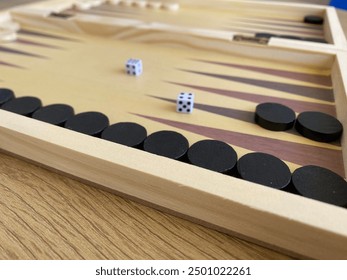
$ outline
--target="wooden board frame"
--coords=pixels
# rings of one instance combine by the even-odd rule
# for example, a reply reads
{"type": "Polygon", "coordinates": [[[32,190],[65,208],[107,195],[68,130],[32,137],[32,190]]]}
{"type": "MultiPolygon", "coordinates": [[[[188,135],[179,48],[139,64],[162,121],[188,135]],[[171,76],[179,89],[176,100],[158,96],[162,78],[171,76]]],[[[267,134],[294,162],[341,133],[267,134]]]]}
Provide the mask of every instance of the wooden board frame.
{"type": "MultiPolygon", "coordinates": [[[[347,48],[347,41],[344,33],[339,21],[335,8],[320,5],[289,3],[258,1],[222,0],[213,2],[208,0],[201,1],[195,0],[177,0],[176,2],[182,5],[187,5],[195,7],[203,7],[207,8],[220,7],[224,9],[236,9],[243,11],[250,9],[256,10],[260,13],[269,13],[278,17],[282,15],[294,15],[302,20],[305,15],[318,15],[324,18],[323,30],[325,38],[329,44],[279,38],[271,38],[267,44],[280,48],[284,48],[308,50],[324,50],[337,49],[342,50],[347,48]]],[[[178,37],[184,34],[202,37],[208,40],[212,39],[224,42],[229,45],[236,35],[240,35],[240,32],[234,31],[214,31],[196,28],[179,28],[172,26],[136,21],[132,21],[119,19],[113,19],[102,22],[99,18],[84,16],[86,17],[74,18],[68,19],[69,23],[62,23],[61,19],[56,25],[53,19],[50,28],[56,28],[63,30],[77,32],[85,32],[93,34],[103,34],[102,30],[106,30],[105,36],[116,38],[120,38],[117,34],[120,29],[132,27],[135,29],[150,29],[165,32],[169,29],[171,33],[178,33],[178,37]],[[90,23],[95,23],[97,28],[90,28],[90,23]],[[114,30],[114,34],[110,29],[114,30]]],[[[37,20],[39,16],[46,20],[52,13],[59,13],[73,6],[79,0],[50,0],[48,1],[35,3],[18,7],[11,10],[11,14],[15,20],[22,24],[36,24],[27,16],[31,14],[38,26],[42,23],[37,20]]],[[[107,2],[104,0],[100,1],[100,3],[107,2]]]]}
{"type": "MultiPolygon", "coordinates": [[[[149,204],[160,209],[183,216],[222,231],[240,236],[299,257],[321,259],[347,259],[347,210],[345,209],[275,190],[172,160],[136,150],[37,121],[8,112],[0,110],[0,150],[13,154],[120,194],[149,204]]],[[[274,45],[263,47],[245,44],[241,49],[238,44],[233,44],[229,51],[235,53],[268,59],[272,58],[280,61],[322,66],[327,64],[332,70],[332,76],[337,107],[337,116],[346,126],[347,122],[347,99],[346,95],[347,75],[347,53],[340,44],[332,48],[318,47],[309,52],[311,45],[307,45],[305,50],[274,45]],[[272,56],[276,49],[276,57],[272,56]]],[[[342,140],[345,169],[347,173],[347,154],[346,133],[342,140]]]]}

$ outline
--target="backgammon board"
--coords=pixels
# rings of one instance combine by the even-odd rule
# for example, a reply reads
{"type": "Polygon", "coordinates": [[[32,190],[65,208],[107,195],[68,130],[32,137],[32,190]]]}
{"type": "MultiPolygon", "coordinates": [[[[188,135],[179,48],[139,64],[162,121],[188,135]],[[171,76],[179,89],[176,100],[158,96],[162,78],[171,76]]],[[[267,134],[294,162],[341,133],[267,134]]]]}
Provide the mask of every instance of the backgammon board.
{"type": "MultiPolygon", "coordinates": [[[[346,91],[347,49],[345,39],[333,8],[322,6],[244,1],[57,1],[38,2],[30,5],[15,7],[0,14],[0,88],[11,88],[17,97],[32,96],[40,99],[43,106],[54,104],[67,104],[73,107],[75,114],[86,112],[100,112],[107,116],[110,123],[133,122],[145,127],[148,135],[161,131],[174,131],[186,136],[190,146],[199,141],[207,139],[219,140],[233,147],[240,158],[255,151],[270,154],[284,161],[292,173],[302,166],[317,165],[346,178],[346,162],[345,133],[339,141],[324,143],[305,138],[293,129],[285,131],[268,131],[254,122],[254,113],[257,105],[265,102],[280,103],[293,109],[297,115],[306,111],[319,111],[336,117],[342,124],[346,123],[346,91]],[[193,92],[195,96],[194,111],[190,114],[176,113],[176,97],[181,92],[193,92]],[[138,76],[128,75],[125,70],[125,62],[131,58],[142,59],[144,72],[138,76]],[[319,25],[302,22],[306,15],[319,16],[325,21],[319,25]]],[[[346,209],[261,185],[182,162],[87,135],[0,109],[0,148],[9,153],[82,180],[91,184],[222,231],[240,236],[297,256],[312,258],[347,258],[347,214],[346,209]]]]}

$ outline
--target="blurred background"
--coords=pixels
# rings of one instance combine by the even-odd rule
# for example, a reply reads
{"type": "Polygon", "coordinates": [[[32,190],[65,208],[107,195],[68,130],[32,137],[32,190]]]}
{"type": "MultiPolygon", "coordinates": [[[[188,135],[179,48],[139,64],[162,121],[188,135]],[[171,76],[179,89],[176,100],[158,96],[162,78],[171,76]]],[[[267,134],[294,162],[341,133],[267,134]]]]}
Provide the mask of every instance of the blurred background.
{"type": "MultiPolygon", "coordinates": [[[[324,5],[328,5],[331,3],[337,5],[335,6],[343,7],[341,6],[346,7],[347,5],[347,0],[268,0],[266,1],[273,2],[285,2],[304,3],[315,4],[324,5]]],[[[40,2],[37,0],[0,0],[0,9],[2,9],[16,5],[27,4],[27,3],[36,2],[40,2]]],[[[342,25],[346,35],[347,37],[347,12],[346,10],[338,9],[338,14],[342,25]]],[[[263,0],[259,0],[260,1],[265,1],[263,0]]],[[[258,1],[258,0],[254,0],[254,1],[258,1]]],[[[213,1],[215,0],[210,0],[213,1]]]]}

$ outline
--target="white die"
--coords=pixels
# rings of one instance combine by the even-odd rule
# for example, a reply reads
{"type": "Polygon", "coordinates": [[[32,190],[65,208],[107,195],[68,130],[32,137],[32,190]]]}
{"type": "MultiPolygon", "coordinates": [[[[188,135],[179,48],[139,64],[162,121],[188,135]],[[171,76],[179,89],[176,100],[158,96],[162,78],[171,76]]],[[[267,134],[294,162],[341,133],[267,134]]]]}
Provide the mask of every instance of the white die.
{"type": "Polygon", "coordinates": [[[138,59],[129,59],[126,63],[126,72],[130,75],[138,76],[142,74],[143,68],[142,64],[142,60],[138,59]]]}
{"type": "Polygon", "coordinates": [[[192,93],[185,93],[183,92],[178,95],[177,100],[176,107],[176,111],[180,113],[192,113],[194,105],[194,94],[192,93]]]}

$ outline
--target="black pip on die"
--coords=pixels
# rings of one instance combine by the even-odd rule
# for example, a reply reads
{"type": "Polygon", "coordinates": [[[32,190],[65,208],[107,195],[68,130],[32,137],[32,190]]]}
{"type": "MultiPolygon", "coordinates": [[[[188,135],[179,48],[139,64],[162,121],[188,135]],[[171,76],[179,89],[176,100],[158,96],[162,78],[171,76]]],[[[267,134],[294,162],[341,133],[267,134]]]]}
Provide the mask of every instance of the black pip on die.
{"type": "Polygon", "coordinates": [[[126,70],[127,74],[131,75],[138,76],[142,74],[143,67],[142,64],[142,60],[138,59],[128,59],[126,63],[126,70]]]}
{"type": "Polygon", "coordinates": [[[192,93],[185,93],[183,92],[179,94],[177,98],[176,108],[177,112],[184,113],[190,113],[193,111],[194,103],[194,94],[192,93]]]}

